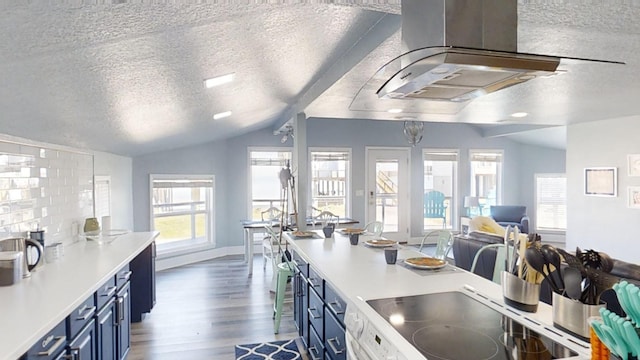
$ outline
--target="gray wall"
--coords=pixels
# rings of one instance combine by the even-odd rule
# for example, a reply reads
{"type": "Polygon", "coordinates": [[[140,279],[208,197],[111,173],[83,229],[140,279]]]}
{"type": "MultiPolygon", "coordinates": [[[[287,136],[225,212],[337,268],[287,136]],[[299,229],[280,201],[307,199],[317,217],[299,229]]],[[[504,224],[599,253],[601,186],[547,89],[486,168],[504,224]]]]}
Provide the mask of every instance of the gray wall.
{"type": "Polygon", "coordinates": [[[534,191],[535,187],[535,174],[540,173],[565,173],[566,165],[566,152],[561,150],[521,144],[520,149],[519,162],[518,160],[520,179],[520,187],[519,197],[517,203],[527,206],[528,214],[530,218],[530,227],[535,229],[537,225],[535,221],[535,195],[534,191]]]}
{"type": "Polygon", "coordinates": [[[631,117],[572,125],[567,128],[567,157],[568,215],[567,248],[572,249],[576,247],[606,251],[609,255],[622,260],[638,263],[640,252],[636,243],[638,236],[638,225],[640,218],[640,210],[627,208],[627,186],[640,186],[640,177],[627,177],[627,154],[640,154],[640,143],[637,130],[640,116],[631,117]],[[585,167],[618,167],[618,197],[597,197],[584,195],[584,184],[583,173],[585,167]]]}
{"type": "Polygon", "coordinates": [[[94,169],[95,175],[106,175],[110,176],[111,182],[111,224],[113,229],[133,229],[133,208],[132,185],[132,158],[101,152],[94,152],[94,169]]]}
{"type": "MultiPolygon", "coordinates": [[[[247,217],[248,191],[248,147],[291,147],[291,143],[281,144],[279,136],[272,136],[272,129],[264,129],[223,141],[133,158],[133,190],[135,229],[141,231],[149,229],[149,174],[171,174],[210,173],[216,175],[216,233],[217,247],[241,245],[243,236],[240,221],[247,217]]],[[[527,206],[533,208],[533,194],[527,200],[522,194],[532,194],[533,171],[546,172],[555,172],[564,167],[564,152],[518,144],[505,138],[483,138],[475,127],[465,124],[430,123],[425,126],[425,136],[421,143],[411,150],[412,171],[411,175],[412,199],[411,235],[418,238],[422,233],[422,199],[423,185],[422,148],[460,149],[460,170],[458,176],[458,208],[462,207],[462,197],[468,193],[469,184],[468,153],[469,149],[504,149],[504,183],[503,204],[513,204],[528,201],[527,206]],[[530,166],[523,166],[522,156],[530,166]]],[[[365,146],[409,147],[402,133],[402,122],[359,120],[312,119],[307,122],[308,147],[348,147],[352,149],[352,218],[365,222],[365,197],[353,197],[355,190],[364,190],[365,146]]]]}

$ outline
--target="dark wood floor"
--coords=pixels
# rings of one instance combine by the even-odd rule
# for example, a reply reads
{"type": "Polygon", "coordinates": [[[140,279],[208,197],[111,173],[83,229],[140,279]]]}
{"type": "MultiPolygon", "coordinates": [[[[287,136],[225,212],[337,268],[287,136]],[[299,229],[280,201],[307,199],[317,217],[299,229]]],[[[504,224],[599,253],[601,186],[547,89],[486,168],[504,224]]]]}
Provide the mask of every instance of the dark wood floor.
{"type": "Polygon", "coordinates": [[[263,272],[261,255],[255,257],[253,277],[247,277],[247,266],[240,257],[232,256],[157,272],[157,302],[152,312],[145,317],[142,322],[132,324],[132,346],[127,360],[151,359],[156,360],[172,359],[187,360],[218,359],[222,360],[235,359],[233,345],[296,338],[297,333],[293,320],[291,292],[289,288],[279,334],[274,334],[272,316],[273,294],[269,292],[271,281],[271,270],[269,266],[263,272]]]}

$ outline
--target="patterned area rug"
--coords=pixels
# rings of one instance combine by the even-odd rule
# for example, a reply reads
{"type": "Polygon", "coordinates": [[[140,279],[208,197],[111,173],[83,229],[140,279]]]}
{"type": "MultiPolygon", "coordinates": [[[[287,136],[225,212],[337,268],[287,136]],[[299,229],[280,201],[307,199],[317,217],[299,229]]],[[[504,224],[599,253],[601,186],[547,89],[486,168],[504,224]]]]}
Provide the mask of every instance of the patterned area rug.
{"type": "Polygon", "coordinates": [[[302,359],[301,355],[298,351],[295,339],[287,340],[261,343],[238,345],[235,346],[235,352],[236,360],[285,360],[302,359]]]}

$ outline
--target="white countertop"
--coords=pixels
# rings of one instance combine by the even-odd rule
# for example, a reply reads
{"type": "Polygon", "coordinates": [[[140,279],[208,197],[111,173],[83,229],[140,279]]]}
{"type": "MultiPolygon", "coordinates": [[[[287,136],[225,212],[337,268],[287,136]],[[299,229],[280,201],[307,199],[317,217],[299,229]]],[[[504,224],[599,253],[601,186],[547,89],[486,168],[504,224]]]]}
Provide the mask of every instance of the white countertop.
{"type": "Polygon", "coordinates": [[[0,287],[0,360],[14,360],[20,357],[38,340],[53,328],[119,270],[147,247],[157,236],[158,232],[139,232],[121,235],[109,244],[99,244],[93,241],[82,241],[65,246],[63,257],[51,263],[47,263],[33,271],[31,277],[13,285],[0,287]]]}
{"type": "MultiPolygon", "coordinates": [[[[395,345],[411,359],[425,358],[372,308],[365,302],[366,300],[460,290],[469,285],[476,290],[499,303],[504,304],[501,286],[488,280],[459,268],[454,271],[443,271],[433,275],[425,275],[418,270],[413,270],[400,265],[401,259],[424,255],[409,247],[400,247],[398,254],[398,265],[386,265],[383,249],[365,246],[363,242],[373,237],[360,235],[360,243],[356,246],[350,245],[348,237],[336,232],[332,238],[318,239],[293,240],[285,233],[285,237],[294,249],[327,281],[335,288],[350,306],[356,306],[369,321],[387,337],[389,342],[395,345]]],[[[551,306],[541,302],[536,313],[522,312],[514,309],[512,310],[553,329],[551,306]]],[[[590,345],[572,337],[570,341],[557,341],[581,354],[583,358],[589,358],[590,352],[570,342],[574,341],[585,346],[590,345]]],[[[555,340],[554,335],[548,336],[555,340]]]]}

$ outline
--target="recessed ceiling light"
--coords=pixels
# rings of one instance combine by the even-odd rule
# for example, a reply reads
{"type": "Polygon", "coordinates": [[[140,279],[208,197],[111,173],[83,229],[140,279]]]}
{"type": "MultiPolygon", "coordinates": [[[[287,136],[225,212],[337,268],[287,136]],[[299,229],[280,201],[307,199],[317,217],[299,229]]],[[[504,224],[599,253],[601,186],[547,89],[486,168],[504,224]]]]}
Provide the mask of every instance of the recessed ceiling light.
{"type": "Polygon", "coordinates": [[[529,114],[525,112],[517,112],[510,115],[512,116],[510,117],[519,118],[525,117],[529,114]]]}
{"type": "Polygon", "coordinates": [[[206,88],[210,88],[224,84],[233,81],[235,77],[235,73],[232,73],[228,74],[216,77],[215,78],[205,79],[204,82],[206,88]]]}
{"type": "Polygon", "coordinates": [[[224,112],[218,113],[213,115],[213,119],[216,120],[228,117],[233,113],[230,111],[226,111],[224,112]]]}
{"type": "Polygon", "coordinates": [[[392,113],[399,113],[403,112],[403,109],[397,108],[394,108],[387,110],[387,112],[392,113]]]}

